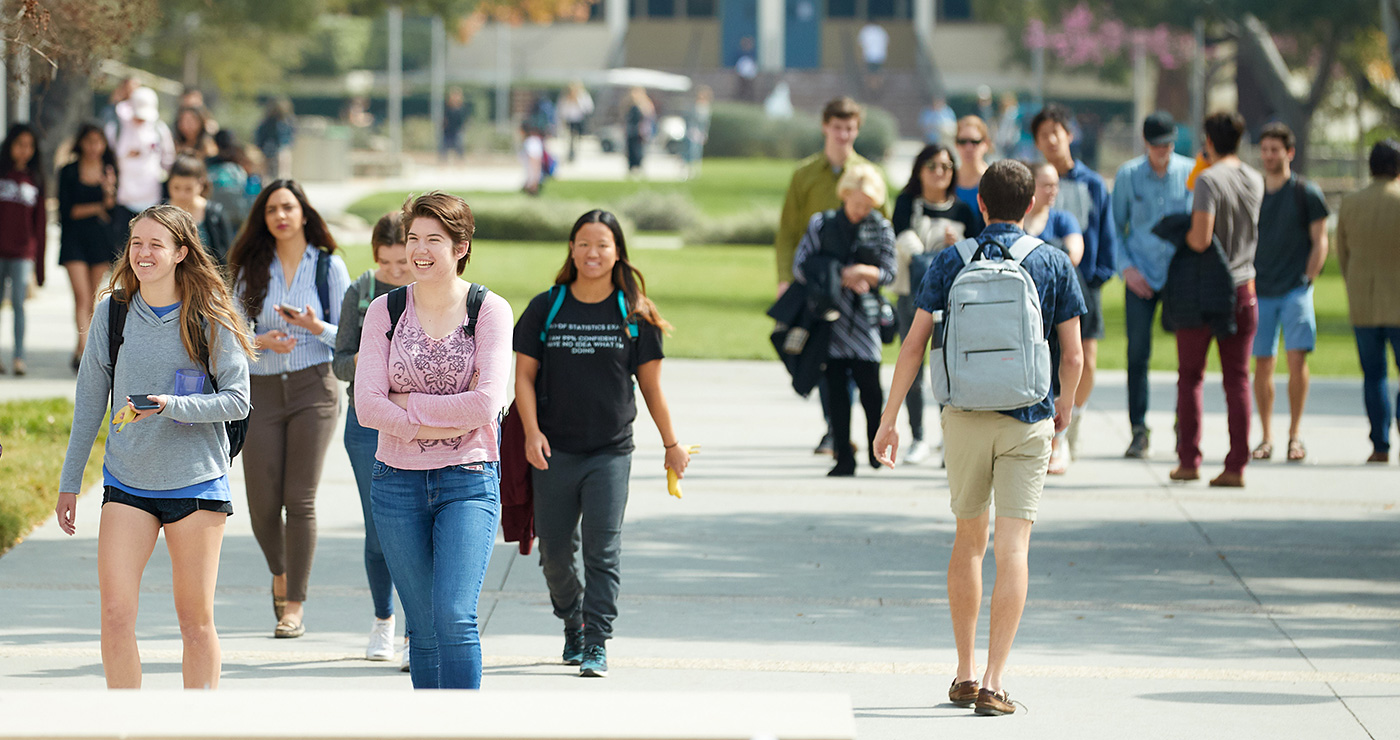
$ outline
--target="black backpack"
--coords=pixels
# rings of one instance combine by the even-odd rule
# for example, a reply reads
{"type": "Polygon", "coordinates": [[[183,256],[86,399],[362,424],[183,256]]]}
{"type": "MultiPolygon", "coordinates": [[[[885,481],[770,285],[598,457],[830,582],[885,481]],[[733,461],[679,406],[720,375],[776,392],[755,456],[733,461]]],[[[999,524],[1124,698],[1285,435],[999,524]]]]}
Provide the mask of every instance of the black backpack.
{"type": "MultiPolygon", "coordinates": [[[[467,300],[467,323],[461,327],[464,335],[473,338],[481,307],[489,291],[485,286],[471,282],[467,300]]],[[[401,286],[386,294],[386,298],[390,321],[390,327],[386,334],[386,338],[392,340],[394,332],[401,317],[406,308],[407,286],[401,286]]]]}
{"type": "MultiPolygon", "coordinates": [[[[123,291],[114,291],[109,300],[108,316],[109,320],[109,370],[113,376],[113,382],[111,406],[112,413],[116,414],[115,391],[115,367],[120,348],[124,341],[124,328],[129,306],[123,291]]],[[[241,452],[247,435],[248,419],[245,415],[243,419],[225,421],[225,430],[229,445],[229,456],[230,462],[241,452]]],[[[210,369],[208,347],[202,345],[200,363],[205,367],[207,376],[215,393],[219,392],[216,378],[210,369]]]]}

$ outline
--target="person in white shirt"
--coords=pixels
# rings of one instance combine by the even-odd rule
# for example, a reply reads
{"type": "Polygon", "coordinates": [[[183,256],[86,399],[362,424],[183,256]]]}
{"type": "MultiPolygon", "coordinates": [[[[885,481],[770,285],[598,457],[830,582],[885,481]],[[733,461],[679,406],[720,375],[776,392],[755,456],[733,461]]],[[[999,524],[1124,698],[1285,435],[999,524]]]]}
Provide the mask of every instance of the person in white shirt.
{"type": "Polygon", "coordinates": [[[889,34],[883,27],[875,23],[871,22],[862,27],[858,33],[858,42],[861,48],[867,71],[867,85],[870,89],[878,91],[882,84],[881,71],[887,57],[889,41],[889,34]]]}
{"type": "Polygon", "coordinates": [[[575,81],[570,86],[560,100],[558,107],[558,114],[568,127],[569,141],[568,160],[572,163],[575,159],[577,142],[584,133],[587,118],[594,112],[594,102],[586,89],[581,82],[575,81]]]}
{"type": "Polygon", "coordinates": [[[119,241],[125,241],[128,222],[138,213],[162,201],[162,186],[174,161],[176,152],[173,136],[169,128],[160,118],[157,94],[149,87],[137,87],[127,99],[115,105],[116,121],[107,126],[105,132],[117,159],[118,183],[112,218],[118,232],[115,236],[119,241]]]}

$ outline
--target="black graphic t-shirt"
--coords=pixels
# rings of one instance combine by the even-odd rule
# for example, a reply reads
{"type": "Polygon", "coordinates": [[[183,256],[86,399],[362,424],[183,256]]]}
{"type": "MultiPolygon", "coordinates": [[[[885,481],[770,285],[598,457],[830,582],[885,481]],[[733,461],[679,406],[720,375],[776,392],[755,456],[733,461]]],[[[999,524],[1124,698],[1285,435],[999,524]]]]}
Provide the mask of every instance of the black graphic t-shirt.
{"type": "Polygon", "coordinates": [[[621,454],[633,451],[632,424],[637,414],[632,375],[636,366],[663,358],[661,330],[646,321],[637,321],[639,335],[635,343],[630,337],[615,293],[600,303],[581,303],[566,288],[564,300],[542,343],[540,335],[554,301],[548,290],[532,298],[514,329],[514,350],[541,361],[541,368],[536,377],[539,425],[552,448],[575,454],[621,454]]]}

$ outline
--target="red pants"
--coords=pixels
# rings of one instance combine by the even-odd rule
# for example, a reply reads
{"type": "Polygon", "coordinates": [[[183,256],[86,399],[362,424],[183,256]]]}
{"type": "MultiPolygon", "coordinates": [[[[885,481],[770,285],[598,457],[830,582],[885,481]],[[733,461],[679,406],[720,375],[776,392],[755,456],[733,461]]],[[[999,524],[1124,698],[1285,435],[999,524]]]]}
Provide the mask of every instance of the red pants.
{"type": "MultiPolygon", "coordinates": [[[[1236,334],[1217,338],[1227,409],[1230,450],[1225,460],[1225,470],[1241,474],[1250,459],[1249,438],[1252,408],[1249,374],[1249,359],[1258,321],[1258,311],[1254,283],[1250,282],[1236,288],[1236,334]]],[[[1179,329],[1175,332],[1179,365],[1177,410],[1178,422],[1177,452],[1181,467],[1193,469],[1201,467],[1201,421],[1203,413],[1203,385],[1208,352],[1213,335],[1209,326],[1189,329],[1179,329]]]]}

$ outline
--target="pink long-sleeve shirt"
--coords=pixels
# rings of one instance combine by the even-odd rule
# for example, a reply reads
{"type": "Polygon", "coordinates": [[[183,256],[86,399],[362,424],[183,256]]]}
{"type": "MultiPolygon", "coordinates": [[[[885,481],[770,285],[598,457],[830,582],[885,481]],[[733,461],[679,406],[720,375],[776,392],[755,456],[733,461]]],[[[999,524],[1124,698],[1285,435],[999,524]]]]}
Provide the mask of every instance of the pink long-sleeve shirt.
{"type": "Polygon", "coordinates": [[[428,470],[468,463],[499,460],[498,416],[506,404],[508,386],[513,380],[511,368],[513,314],[508,301],[489,292],[480,310],[474,338],[457,329],[441,340],[432,338],[424,331],[415,311],[414,286],[409,286],[405,310],[390,341],[386,336],[390,323],[385,296],[374,300],[365,317],[354,384],[356,413],[362,426],[380,430],[376,459],[392,467],[408,470],[428,470]],[[461,437],[439,440],[415,439],[421,426],[472,430],[461,437]],[[388,393],[409,393],[406,411],[388,398],[388,393]]]}

